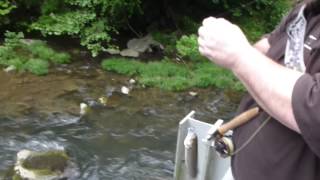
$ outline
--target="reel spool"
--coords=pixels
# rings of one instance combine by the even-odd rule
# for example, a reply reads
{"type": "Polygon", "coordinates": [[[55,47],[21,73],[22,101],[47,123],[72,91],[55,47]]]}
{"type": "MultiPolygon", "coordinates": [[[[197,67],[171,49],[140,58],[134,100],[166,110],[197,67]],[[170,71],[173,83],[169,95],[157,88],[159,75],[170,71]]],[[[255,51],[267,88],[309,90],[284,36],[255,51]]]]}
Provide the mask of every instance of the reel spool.
{"type": "Polygon", "coordinates": [[[232,141],[231,137],[221,137],[223,138],[219,138],[215,140],[214,144],[214,148],[219,155],[224,158],[226,158],[233,155],[234,151],[234,145],[232,141]]]}

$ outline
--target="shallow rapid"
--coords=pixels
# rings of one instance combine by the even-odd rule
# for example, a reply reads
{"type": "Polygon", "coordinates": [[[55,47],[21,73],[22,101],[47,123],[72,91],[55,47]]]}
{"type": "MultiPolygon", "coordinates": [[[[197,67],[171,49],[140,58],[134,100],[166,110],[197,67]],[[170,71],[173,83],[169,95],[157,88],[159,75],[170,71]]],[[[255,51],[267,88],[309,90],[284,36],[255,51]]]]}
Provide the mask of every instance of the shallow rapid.
{"type": "Polygon", "coordinates": [[[193,89],[198,95],[191,94],[187,91],[175,93],[152,88],[143,88],[138,85],[130,85],[129,78],[101,71],[95,63],[78,62],[71,65],[66,65],[53,68],[48,76],[39,77],[28,74],[0,72],[0,178],[14,165],[17,152],[23,149],[27,149],[36,151],[52,149],[65,149],[73,162],[76,166],[78,175],[75,179],[111,179],[115,180],[140,179],[173,179],[174,161],[177,131],[179,121],[192,110],[196,111],[196,118],[209,122],[213,122],[219,118],[226,119],[232,117],[236,108],[237,98],[227,93],[210,89],[203,90],[193,89]],[[91,106],[91,111],[86,115],[80,118],[79,111],[79,104],[84,102],[91,106]],[[133,86],[129,95],[125,95],[120,92],[122,86],[133,86]],[[106,97],[107,101],[105,106],[98,103],[99,97],[106,97]]]}

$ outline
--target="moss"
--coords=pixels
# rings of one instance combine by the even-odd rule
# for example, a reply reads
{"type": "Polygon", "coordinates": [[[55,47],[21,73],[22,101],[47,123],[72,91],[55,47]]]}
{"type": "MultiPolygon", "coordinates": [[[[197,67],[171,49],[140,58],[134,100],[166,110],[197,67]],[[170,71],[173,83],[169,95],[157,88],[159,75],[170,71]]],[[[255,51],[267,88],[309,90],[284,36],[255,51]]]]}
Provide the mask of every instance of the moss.
{"type": "Polygon", "coordinates": [[[244,89],[240,82],[234,77],[232,73],[226,70],[216,66],[209,62],[203,62],[184,64],[179,64],[165,60],[157,62],[142,63],[131,59],[119,58],[121,59],[113,58],[111,59],[107,59],[102,62],[102,67],[104,70],[111,71],[130,76],[135,75],[137,78],[140,84],[150,87],[156,87],[167,90],[178,91],[185,90],[194,87],[206,88],[209,87],[214,87],[222,89],[244,90],[244,89]]]}
{"type": "Polygon", "coordinates": [[[55,172],[63,172],[67,165],[69,159],[65,152],[61,151],[50,151],[52,152],[36,153],[34,154],[29,157],[25,160],[23,161],[22,166],[27,169],[30,170],[34,171],[39,175],[49,175],[55,172]]]}
{"type": "Polygon", "coordinates": [[[12,178],[12,180],[23,180],[20,175],[16,174],[14,174],[12,178]]]}

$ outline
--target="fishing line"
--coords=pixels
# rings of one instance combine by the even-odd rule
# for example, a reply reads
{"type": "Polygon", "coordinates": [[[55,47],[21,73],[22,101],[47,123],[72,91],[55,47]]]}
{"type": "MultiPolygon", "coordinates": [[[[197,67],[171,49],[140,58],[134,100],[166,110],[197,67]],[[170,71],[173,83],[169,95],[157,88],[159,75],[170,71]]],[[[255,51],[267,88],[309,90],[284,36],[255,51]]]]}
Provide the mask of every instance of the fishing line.
{"type": "Polygon", "coordinates": [[[264,121],[255,131],[243,144],[232,153],[231,154],[230,156],[233,156],[237,154],[245,148],[256,136],[267,123],[271,120],[271,116],[268,117],[268,118],[264,120],[264,121]]]}

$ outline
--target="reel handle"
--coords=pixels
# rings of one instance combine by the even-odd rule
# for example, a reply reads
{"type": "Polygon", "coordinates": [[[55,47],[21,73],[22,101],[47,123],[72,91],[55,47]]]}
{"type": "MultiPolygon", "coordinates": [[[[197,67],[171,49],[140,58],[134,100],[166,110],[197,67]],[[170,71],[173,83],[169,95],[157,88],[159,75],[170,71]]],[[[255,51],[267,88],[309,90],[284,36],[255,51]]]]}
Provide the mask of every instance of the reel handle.
{"type": "Polygon", "coordinates": [[[243,124],[247,122],[256,116],[259,112],[259,108],[257,107],[256,107],[248,110],[235,117],[228,122],[222,125],[218,130],[219,134],[223,136],[226,132],[235,128],[242,125],[243,124]]]}

